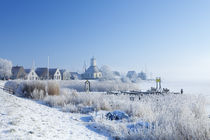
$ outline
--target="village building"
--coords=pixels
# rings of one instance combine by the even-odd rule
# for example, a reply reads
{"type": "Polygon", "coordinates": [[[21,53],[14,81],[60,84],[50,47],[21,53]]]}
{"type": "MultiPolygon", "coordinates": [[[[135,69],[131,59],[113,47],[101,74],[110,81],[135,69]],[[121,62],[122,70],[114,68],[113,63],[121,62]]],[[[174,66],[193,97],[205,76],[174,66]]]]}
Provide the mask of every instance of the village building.
{"type": "Polygon", "coordinates": [[[60,69],[61,76],[62,78],[60,79],[65,80],[70,80],[71,79],[71,75],[70,72],[64,69],[62,69],[61,71],[60,69]]]}
{"type": "Polygon", "coordinates": [[[26,80],[39,80],[39,78],[34,69],[25,69],[26,75],[26,80]]]}
{"type": "Polygon", "coordinates": [[[49,69],[49,79],[54,80],[61,80],[62,77],[59,69],[57,68],[51,68],[53,69],[49,69]]]}
{"type": "Polygon", "coordinates": [[[138,73],[138,77],[142,79],[143,80],[147,80],[147,74],[145,72],[141,71],[142,72],[138,73]]]}
{"type": "Polygon", "coordinates": [[[128,71],[126,76],[130,79],[133,79],[137,78],[138,75],[137,75],[136,71],[128,71]]]}
{"type": "Polygon", "coordinates": [[[12,74],[11,79],[23,79],[21,80],[25,79],[27,74],[26,73],[23,67],[24,66],[15,66],[13,67],[12,68],[12,74]]]}
{"type": "Polygon", "coordinates": [[[38,76],[40,80],[47,80],[48,78],[48,68],[37,68],[35,71],[38,76]]]}
{"type": "Polygon", "coordinates": [[[96,64],[96,60],[93,56],[93,58],[91,58],[90,67],[86,70],[85,71],[82,75],[82,78],[85,79],[98,79],[102,77],[102,74],[99,70],[99,69],[96,64]]]}
{"type": "Polygon", "coordinates": [[[70,72],[71,79],[74,80],[81,80],[82,79],[81,74],[80,74],[77,72],[70,72]]]}

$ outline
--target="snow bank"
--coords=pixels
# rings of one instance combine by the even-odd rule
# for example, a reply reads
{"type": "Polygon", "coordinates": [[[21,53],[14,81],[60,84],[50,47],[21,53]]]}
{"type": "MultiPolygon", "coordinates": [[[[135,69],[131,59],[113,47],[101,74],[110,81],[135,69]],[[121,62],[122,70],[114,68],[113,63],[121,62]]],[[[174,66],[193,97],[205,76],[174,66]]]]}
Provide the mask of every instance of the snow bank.
{"type": "Polygon", "coordinates": [[[80,115],[62,112],[54,108],[51,108],[33,101],[22,98],[19,98],[10,94],[6,93],[0,89],[0,139],[3,140],[17,139],[26,140],[36,139],[43,140],[55,140],[59,139],[66,140],[70,139],[72,140],[76,140],[80,139],[85,140],[104,140],[109,138],[98,134],[92,131],[85,127],[84,122],[79,121],[80,115]]]}

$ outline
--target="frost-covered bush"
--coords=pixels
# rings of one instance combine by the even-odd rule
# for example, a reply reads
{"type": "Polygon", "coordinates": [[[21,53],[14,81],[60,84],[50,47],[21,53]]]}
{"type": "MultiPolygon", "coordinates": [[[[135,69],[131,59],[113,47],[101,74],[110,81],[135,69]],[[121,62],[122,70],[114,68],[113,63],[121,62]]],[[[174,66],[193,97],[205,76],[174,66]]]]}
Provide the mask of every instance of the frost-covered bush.
{"type": "MultiPolygon", "coordinates": [[[[85,80],[79,80],[55,81],[57,82],[52,81],[46,82],[48,81],[29,81],[19,80],[15,80],[13,81],[8,81],[6,84],[7,87],[11,88],[15,91],[18,90],[18,93],[25,92],[31,94],[29,93],[35,92],[35,93],[40,91],[41,89],[45,95],[46,91],[50,95],[58,95],[60,91],[58,87],[72,89],[80,92],[84,92],[85,88],[85,80]],[[34,90],[37,89],[39,90],[34,90]],[[48,85],[48,89],[47,87],[48,85]]],[[[101,81],[91,80],[90,83],[90,88],[91,92],[104,92],[108,91],[125,90],[123,91],[132,90],[138,90],[139,88],[137,84],[129,83],[124,83],[120,81],[115,81],[111,80],[105,81],[101,81]]]]}
{"type": "MultiPolygon", "coordinates": [[[[127,83],[122,82],[119,80],[108,80],[104,81],[90,80],[90,90],[93,92],[103,92],[108,91],[125,90],[138,90],[139,88],[137,84],[131,83],[127,83]]],[[[84,92],[85,90],[85,80],[72,80],[68,81],[60,81],[60,85],[63,89],[64,88],[74,89],[80,92],[84,92]]]]}
{"type": "Polygon", "coordinates": [[[115,80],[115,76],[116,76],[113,71],[111,71],[110,67],[105,65],[101,67],[100,70],[102,74],[102,78],[101,76],[100,80],[115,80]]]}
{"type": "Polygon", "coordinates": [[[55,81],[51,81],[47,82],[47,86],[46,84],[47,88],[47,94],[50,95],[59,95],[60,93],[60,88],[59,84],[55,81]]]}
{"type": "MultiPolygon", "coordinates": [[[[146,103],[141,105],[141,110],[138,105],[134,110],[139,110],[140,113],[142,108],[147,107],[147,111],[153,114],[147,113],[142,113],[141,117],[135,118],[133,122],[121,123],[122,122],[108,121],[102,118],[98,119],[93,118],[97,121],[89,126],[98,129],[100,129],[109,133],[112,137],[122,139],[181,139],[202,139],[206,140],[210,139],[210,121],[205,111],[205,106],[206,102],[204,97],[191,95],[169,95],[165,96],[152,96],[144,98],[141,102],[146,103]]],[[[127,103],[128,105],[131,103],[127,103]]]]}
{"type": "Polygon", "coordinates": [[[89,125],[96,129],[101,129],[101,131],[106,131],[110,135],[115,138],[126,139],[210,139],[210,121],[205,111],[205,106],[206,102],[204,97],[200,96],[192,95],[164,95],[166,96],[158,95],[143,96],[140,100],[137,96],[134,101],[130,101],[130,96],[126,95],[108,95],[104,93],[92,92],[94,93],[77,92],[73,90],[63,89],[60,96],[48,96],[44,98],[44,102],[52,106],[57,106],[61,107],[63,111],[71,112],[84,113],[84,109],[90,109],[86,112],[93,111],[98,111],[103,110],[108,112],[118,110],[123,111],[128,114],[130,118],[128,122],[117,122],[105,119],[107,117],[103,117],[100,119],[95,119],[94,117],[95,122],[89,125]]]}
{"type": "Polygon", "coordinates": [[[5,79],[6,78],[7,79],[11,76],[12,72],[11,73],[12,66],[12,62],[6,59],[4,59],[0,58],[0,79],[5,79]]]}
{"type": "Polygon", "coordinates": [[[27,81],[17,80],[15,81],[10,81],[5,84],[6,87],[10,88],[14,89],[13,90],[17,95],[26,97],[36,99],[42,99],[47,95],[59,95],[60,91],[60,88],[58,83],[54,81],[48,81],[50,82],[44,81],[27,81]]]}
{"type": "MultiPolygon", "coordinates": [[[[114,138],[125,139],[170,139],[174,140],[178,139],[182,140],[193,139],[202,139],[206,140],[210,139],[210,119],[209,119],[205,109],[206,105],[210,101],[207,101],[205,97],[201,96],[185,94],[179,95],[146,95],[141,97],[140,101],[138,96],[134,96],[134,101],[131,101],[129,95],[110,95],[103,92],[92,92],[88,93],[84,92],[77,92],[76,90],[72,90],[67,86],[69,88],[61,88],[59,96],[44,96],[41,100],[50,106],[55,107],[60,107],[62,111],[71,112],[84,113],[97,112],[98,115],[93,116],[94,122],[89,123],[87,127],[93,127],[90,129],[96,129],[101,131],[114,138]],[[115,111],[116,110],[122,111],[129,115],[129,120],[117,121],[112,121],[107,119],[104,115],[100,115],[100,111],[106,112],[106,113],[115,111]]],[[[21,87],[20,85],[17,87],[21,87]]],[[[38,94],[32,95],[34,96],[38,94]]]]}

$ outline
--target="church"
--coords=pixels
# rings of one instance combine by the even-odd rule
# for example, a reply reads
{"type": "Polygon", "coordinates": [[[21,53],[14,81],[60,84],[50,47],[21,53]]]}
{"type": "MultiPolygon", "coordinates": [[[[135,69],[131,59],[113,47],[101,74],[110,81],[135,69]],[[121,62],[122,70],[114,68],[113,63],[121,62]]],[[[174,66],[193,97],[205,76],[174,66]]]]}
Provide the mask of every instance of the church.
{"type": "Polygon", "coordinates": [[[85,79],[98,79],[102,77],[102,74],[99,70],[99,69],[96,64],[96,60],[93,56],[93,58],[91,58],[90,67],[86,70],[85,68],[85,72],[82,74],[82,78],[85,79]]]}

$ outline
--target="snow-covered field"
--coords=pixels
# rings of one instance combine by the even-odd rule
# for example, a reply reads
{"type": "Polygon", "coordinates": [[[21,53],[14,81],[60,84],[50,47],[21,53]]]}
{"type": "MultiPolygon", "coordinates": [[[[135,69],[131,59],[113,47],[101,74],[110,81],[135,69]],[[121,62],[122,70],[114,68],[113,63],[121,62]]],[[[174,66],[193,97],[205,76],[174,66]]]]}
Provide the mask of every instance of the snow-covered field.
{"type": "MultiPolygon", "coordinates": [[[[205,110],[210,103],[207,97],[208,95],[208,90],[206,90],[205,94],[198,95],[194,92],[191,96],[188,92],[187,86],[173,86],[173,83],[167,83],[163,83],[163,87],[169,88],[173,91],[179,91],[179,88],[184,88],[185,95],[156,96],[144,97],[140,100],[130,101],[129,97],[125,95],[116,96],[114,95],[107,95],[99,92],[91,93],[77,92],[66,88],[61,90],[61,95],[57,96],[48,96],[40,99],[40,101],[36,101],[29,99],[17,97],[0,90],[0,139],[13,139],[15,138],[26,139],[106,139],[118,138],[125,139],[210,139],[210,122],[208,116],[209,114],[205,110]],[[122,120],[111,120],[107,119],[106,113],[118,110],[125,112],[126,117],[122,120]],[[77,114],[84,112],[83,109],[91,110],[86,114],[77,114]]],[[[147,89],[152,86],[156,86],[154,82],[145,82],[140,84],[140,89],[147,89]]],[[[39,94],[39,92],[35,92],[35,94],[39,94]]]]}
{"type": "Polygon", "coordinates": [[[0,140],[7,139],[64,139],[72,139],[76,140],[81,139],[108,139],[108,137],[97,133],[87,128],[84,121],[79,118],[86,115],[67,113],[63,112],[58,109],[49,107],[28,99],[16,97],[16,96],[9,94],[0,89],[0,140]]]}

